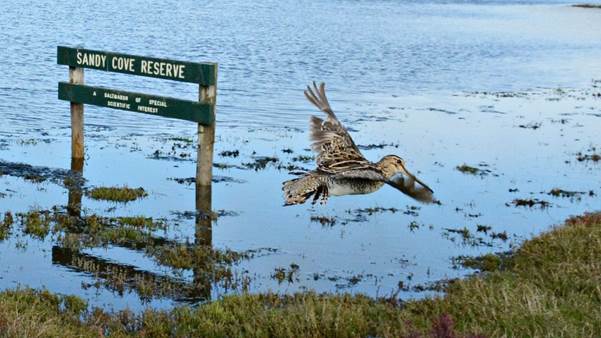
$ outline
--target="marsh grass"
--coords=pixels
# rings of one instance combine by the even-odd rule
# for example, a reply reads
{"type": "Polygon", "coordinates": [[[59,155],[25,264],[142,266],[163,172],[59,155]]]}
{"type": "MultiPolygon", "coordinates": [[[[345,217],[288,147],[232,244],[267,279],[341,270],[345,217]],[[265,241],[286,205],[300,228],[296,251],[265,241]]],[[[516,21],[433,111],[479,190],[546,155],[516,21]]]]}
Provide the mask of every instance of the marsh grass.
{"type": "Polygon", "coordinates": [[[601,212],[569,219],[565,225],[526,242],[514,254],[501,258],[485,257],[481,261],[489,272],[449,283],[446,296],[418,301],[401,302],[396,299],[374,299],[359,295],[302,293],[286,296],[271,294],[229,296],[197,307],[179,307],[169,311],[148,310],[138,316],[128,311],[109,314],[97,309],[91,310],[76,299],[28,289],[3,291],[0,295],[0,336],[101,336],[107,334],[117,337],[132,336],[170,337],[177,336],[214,336],[351,337],[404,337],[538,336],[595,337],[601,330],[601,212]]]}
{"type": "Polygon", "coordinates": [[[2,222],[0,222],[0,241],[7,239],[9,237],[14,220],[13,216],[11,212],[5,212],[2,222]]]}
{"type": "Polygon", "coordinates": [[[35,210],[24,214],[20,214],[24,228],[23,232],[39,239],[43,239],[47,236],[51,229],[50,225],[51,219],[49,211],[39,211],[35,210]]]}
{"type": "Polygon", "coordinates": [[[128,202],[132,201],[148,196],[147,192],[141,187],[137,188],[130,188],[126,186],[122,187],[97,187],[92,189],[88,191],[87,195],[91,198],[97,200],[101,200],[117,202],[128,202]]]}

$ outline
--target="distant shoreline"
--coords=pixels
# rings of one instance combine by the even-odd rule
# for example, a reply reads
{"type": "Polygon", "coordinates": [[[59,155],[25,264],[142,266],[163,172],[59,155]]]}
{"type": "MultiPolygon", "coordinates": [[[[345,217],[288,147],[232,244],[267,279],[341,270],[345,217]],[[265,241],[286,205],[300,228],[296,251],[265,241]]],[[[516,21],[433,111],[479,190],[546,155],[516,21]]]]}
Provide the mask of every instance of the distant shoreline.
{"type": "Polygon", "coordinates": [[[588,8],[597,9],[601,9],[601,4],[592,4],[585,3],[581,4],[576,4],[572,5],[572,7],[581,8],[588,8]]]}

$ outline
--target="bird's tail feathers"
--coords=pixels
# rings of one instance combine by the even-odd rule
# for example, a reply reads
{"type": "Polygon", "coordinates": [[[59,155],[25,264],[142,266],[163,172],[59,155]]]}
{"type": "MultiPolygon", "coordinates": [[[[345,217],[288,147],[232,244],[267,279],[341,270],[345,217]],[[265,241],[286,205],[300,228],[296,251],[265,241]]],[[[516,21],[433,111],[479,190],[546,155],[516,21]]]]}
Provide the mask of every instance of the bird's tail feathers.
{"type": "Polygon", "coordinates": [[[305,202],[310,198],[313,197],[312,204],[314,204],[321,199],[321,204],[325,204],[329,195],[327,185],[323,180],[322,177],[313,173],[309,173],[301,177],[286,181],[283,184],[282,190],[284,191],[285,203],[286,206],[291,205],[301,204],[305,202]]]}

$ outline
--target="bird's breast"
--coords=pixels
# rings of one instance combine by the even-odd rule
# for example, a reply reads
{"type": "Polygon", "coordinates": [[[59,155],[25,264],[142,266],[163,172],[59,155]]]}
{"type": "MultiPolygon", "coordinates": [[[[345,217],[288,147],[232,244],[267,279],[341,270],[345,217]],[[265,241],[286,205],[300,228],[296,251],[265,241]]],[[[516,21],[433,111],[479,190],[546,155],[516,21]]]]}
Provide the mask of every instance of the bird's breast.
{"type": "Polygon", "coordinates": [[[384,183],[375,181],[367,180],[358,180],[344,179],[342,180],[332,180],[328,186],[329,194],[335,196],[372,193],[382,187],[384,183]]]}

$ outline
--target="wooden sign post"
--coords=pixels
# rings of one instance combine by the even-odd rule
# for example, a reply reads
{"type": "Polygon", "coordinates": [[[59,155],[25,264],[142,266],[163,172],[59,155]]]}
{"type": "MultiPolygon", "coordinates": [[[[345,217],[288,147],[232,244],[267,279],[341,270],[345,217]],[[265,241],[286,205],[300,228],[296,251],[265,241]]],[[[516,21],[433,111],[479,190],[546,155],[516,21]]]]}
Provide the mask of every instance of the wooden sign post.
{"type": "MultiPolygon", "coordinates": [[[[57,64],[69,66],[69,82],[60,82],[58,88],[58,99],[71,101],[72,155],[73,163],[83,163],[84,153],[84,104],[88,104],[170,118],[182,119],[198,123],[198,145],[196,178],[197,198],[207,198],[210,202],[211,190],[214,139],[215,135],[215,115],[217,72],[217,63],[196,63],[85,49],[59,46],[57,50],[57,64]],[[199,84],[199,101],[191,101],[173,98],[84,85],[84,68],[171,80],[199,84]]],[[[202,210],[208,214],[211,213],[209,201],[209,210],[202,210]]]]}

